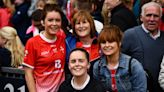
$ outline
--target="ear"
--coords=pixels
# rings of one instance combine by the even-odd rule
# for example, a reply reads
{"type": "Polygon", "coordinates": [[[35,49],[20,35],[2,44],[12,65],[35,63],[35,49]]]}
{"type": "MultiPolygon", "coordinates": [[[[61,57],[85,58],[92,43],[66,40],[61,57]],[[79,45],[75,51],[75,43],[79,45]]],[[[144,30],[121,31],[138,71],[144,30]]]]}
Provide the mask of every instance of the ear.
{"type": "Polygon", "coordinates": [[[123,43],[119,42],[119,46],[123,45],[121,44],[123,43]]]}
{"type": "Polygon", "coordinates": [[[91,65],[90,62],[89,62],[87,66],[88,70],[89,70],[91,65]]]}
{"type": "Polygon", "coordinates": [[[142,15],[140,15],[140,16],[140,20],[142,23],[143,19],[142,15]]]}
{"type": "Polygon", "coordinates": [[[44,26],[44,22],[45,21],[41,20],[41,25],[44,26]]]}

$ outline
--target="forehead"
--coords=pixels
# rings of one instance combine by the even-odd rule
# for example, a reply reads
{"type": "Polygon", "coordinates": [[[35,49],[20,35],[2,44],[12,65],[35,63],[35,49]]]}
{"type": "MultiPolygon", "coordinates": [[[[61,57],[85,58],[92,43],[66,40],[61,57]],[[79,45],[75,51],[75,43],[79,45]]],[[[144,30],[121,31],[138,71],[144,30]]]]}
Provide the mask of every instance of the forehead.
{"type": "Polygon", "coordinates": [[[84,53],[85,52],[79,51],[75,51],[70,54],[70,58],[71,60],[74,59],[85,59],[86,57],[84,53]]]}
{"type": "Polygon", "coordinates": [[[86,17],[87,16],[81,15],[80,15],[76,17],[76,22],[83,21],[88,21],[86,17]]]}
{"type": "Polygon", "coordinates": [[[148,14],[153,14],[160,15],[160,8],[155,6],[152,6],[145,8],[144,13],[145,11],[145,15],[148,14]]]}
{"type": "Polygon", "coordinates": [[[46,17],[59,18],[61,19],[61,16],[59,12],[55,11],[48,11],[46,15],[46,17]]]}

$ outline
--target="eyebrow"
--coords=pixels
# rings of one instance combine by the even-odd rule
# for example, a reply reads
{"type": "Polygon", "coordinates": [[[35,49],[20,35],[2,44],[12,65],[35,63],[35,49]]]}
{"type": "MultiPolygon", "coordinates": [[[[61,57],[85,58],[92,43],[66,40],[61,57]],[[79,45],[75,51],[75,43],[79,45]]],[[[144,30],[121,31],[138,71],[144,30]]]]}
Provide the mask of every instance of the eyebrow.
{"type": "Polygon", "coordinates": [[[145,14],[146,16],[150,16],[159,17],[159,15],[157,14],[145,14]]]}

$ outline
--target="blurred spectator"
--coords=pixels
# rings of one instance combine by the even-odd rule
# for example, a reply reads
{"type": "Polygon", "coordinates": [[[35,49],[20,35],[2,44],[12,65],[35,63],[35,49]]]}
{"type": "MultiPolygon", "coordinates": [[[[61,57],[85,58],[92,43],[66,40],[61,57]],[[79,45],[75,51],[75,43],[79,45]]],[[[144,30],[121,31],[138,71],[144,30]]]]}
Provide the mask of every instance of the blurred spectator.
{"type": "Polygon", "coordinates": [[[120,0],[105,0],[104,3],[102,12],[106,12],[104,14],[106,15],[104,21],[107,20],[108,20],[108,21],[104,23],[116,25],[124,32],[126,29],[131,28],[135,26],[137,26],[137,22],[135,17],[132,11],[124,5],[124,3],[120,0]],[[110,23],[107,23],[108,22],[110,23]]]}
{"type": "Polygon", "coordinates": [[[103,17],[101,15],[101,6],[97,5],[103,3],[103,1],[101,0],[76,0],[72,3],[71,4],[70,10],[71,8],[70,12],[70,16],[68,17],[72,18],[74,14],[80,10],[85,10],[89,12],[92,16],[94,20],[95,28],[96,26],[96,31],[99,33],[103,27],[103,17]]]}
{"type": "Polygon", "coordinates": [[[13,25],[13,26],[17,31],[18,35],[20,38],[23,44],[25,45],[28,38],[26,38],[26,32],[27,28],[31,25],[31,20],[27,14],[27,12],[30,6],[30,2],[27,0],[15,0],[14,5],[15,3],[15,9],[16,9],[11,19],[11,21],[13,25]]]}
{"type": "Polygon", "coordinates": [[[36,10],[36,4],[38,0],[31,0],[31,3],[29,8],[27,12],[28,16],[31,16],[33,11],[36,10]]]}
{"type": "Polygon", "coordinates": [[[9,7],[11,9],[12,13],[15,11],[15,7],[14,2],[16,0],[3,0],[4,3],[6,7],[9,7]]]}
{"type": "Polygon", "coordinates": [[[46,1],[44,0],[38,0],[36,4],[36,9],[41,9],[41,11],[44,7],[46,3],[46,1]]]}
{"type": "Polygon", "coordinates": [[[2,42],[3,40],[3,43],[1,43],[1,47],[3,47],[3,46],[11,52],[11,57],[10,54],[7,50],[2,50],[6,53],[3,54],[6,54],[6,58],[5,55],[1,55],[4,56],[3,59],[4,60],[6,59],[7,61],[3,61],[2,64],[3,66],[3,62],[5,66],[10,66],[18,68],[22,64],[24,55],[24,47],[19,38],[17,34],[17,32],[14,28],[7,26],[0,29],[0,37],[2,42]],[[9,60],[11,59],[10,64],[9,64],[9,60]],[[8,63],[9,65],[7,65],[5,64],[8,63]],[[8,55],[10,56],[7,56],[8,55]]]}
{"type": "Polygon", "coordinates": [[[141,6],[141,0],[132,0],[133,2],[132,10],[136,18],[138,23],[139,23],[140,12],[141,8],[140,10],[141,6]]]}
{"type": "Polygon", "coordinates": [[[3,1],[5,0],[0,0],[0,28],[4,27],[5,26],[11,26],[10,17],[11,19],[12,13],[12,12],[10,8],[5,5],[3,1]]]}
{"type": "Polygon", "coordinates": [[[32,24],[27,30],[26,33],[28,35],[31,37],[34,36],[39,35],[40,31],[43,31],[44,29],[43,24],[42,26],[41,21],[43,17],[43,10],[39,9],[38,9],[34,11],[31,16],[32,24]],[[31,34],[32,34],[32,35],[31,36],[31,34]]]}
{"type": "Polygon", "coordinates": [[[1,30],[2,31],[0,28],[0,62],[1,66],[10,67],[11,67],[11,53],[8,49],[4,47],[6,42],[7,42],[7,38],[6,40],[1,34],[1,30]]]}

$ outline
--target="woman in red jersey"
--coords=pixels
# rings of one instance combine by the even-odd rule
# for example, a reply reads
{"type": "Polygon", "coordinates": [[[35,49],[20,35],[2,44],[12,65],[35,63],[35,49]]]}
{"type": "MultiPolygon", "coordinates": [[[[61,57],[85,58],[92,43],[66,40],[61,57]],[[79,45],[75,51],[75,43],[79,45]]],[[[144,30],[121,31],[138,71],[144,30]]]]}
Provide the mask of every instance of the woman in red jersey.
{"type": "Polygon", "coordinates": [[[64,36],[61,29],[62,23],[62,15],[61,17],[62,11],[56,5],[52,4],[46,4],[43,10],[43,19],[41,22],[45,29],[45,31],[42,31],[39,35],[29,39],[27,43],[25,48],[25,52],[24,63],[23,63],[25,71],[25,77],[29,92],[57,92],[60,84],[64,81],[65,77],[64,73],[65,55],[66,51],[65,50],[65,34],[64,36]]]}

